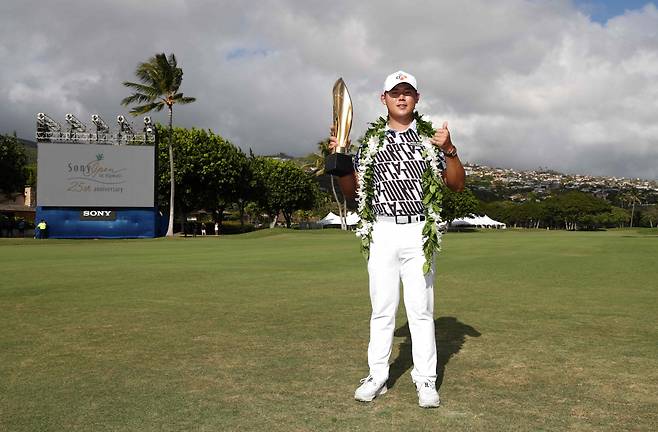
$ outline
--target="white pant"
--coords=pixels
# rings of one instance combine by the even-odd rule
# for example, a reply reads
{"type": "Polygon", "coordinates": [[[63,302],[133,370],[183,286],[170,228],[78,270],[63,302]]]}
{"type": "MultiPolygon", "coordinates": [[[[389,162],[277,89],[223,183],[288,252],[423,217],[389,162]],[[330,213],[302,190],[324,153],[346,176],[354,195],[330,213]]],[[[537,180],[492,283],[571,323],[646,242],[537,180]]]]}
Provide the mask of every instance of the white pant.
{"type": "Polygon", "coordinates": [[[422,248],[423,243],[422,236],[423,222],[400,224],[393,222],[376,221],[374,225],[368,265],[371,305],[370,338],[368,350],[368,359],[370,374],[378,381],[386,381],[389,375],[389,358],[391,353],[397,308],[399,303],[400,281],[402,279],[405,306],[412,340],[412,353],[414,366],[410,376],[415,382],[436,381],[436,366],[437,358],[433,309],[434,304],[433,285],[434,265],[427,275],[423,275],[423,266],[425,259],[422,248]]]}

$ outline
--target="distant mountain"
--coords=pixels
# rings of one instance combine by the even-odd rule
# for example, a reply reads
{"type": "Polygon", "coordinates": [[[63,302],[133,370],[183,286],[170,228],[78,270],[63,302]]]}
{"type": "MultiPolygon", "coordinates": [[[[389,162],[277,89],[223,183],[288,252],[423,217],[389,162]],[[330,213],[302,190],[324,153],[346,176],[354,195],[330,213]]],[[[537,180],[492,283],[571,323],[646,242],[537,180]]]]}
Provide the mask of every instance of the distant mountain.
{"type": "Polygon", "coordinates": [[[300,159],[289,155],[282,152],[279,152],[281,153],[270,155],[265,155],[264,157],[281,160],[286,161],[300,159]]]}

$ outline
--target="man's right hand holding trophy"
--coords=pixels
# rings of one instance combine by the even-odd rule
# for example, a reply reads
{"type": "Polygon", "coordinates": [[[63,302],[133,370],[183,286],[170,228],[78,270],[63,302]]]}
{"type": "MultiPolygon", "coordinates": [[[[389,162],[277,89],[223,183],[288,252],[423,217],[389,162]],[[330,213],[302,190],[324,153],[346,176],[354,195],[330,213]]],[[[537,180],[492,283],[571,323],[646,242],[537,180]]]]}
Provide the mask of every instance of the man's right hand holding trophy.
{"type": "Polygon", "coordinates": [[[339,177],[339,185],[343,193],[348,197],[355,197],[357,186],[352,157],[349,153],[350,142],[349,137],[353,115],[351,98],[343,79],[339,78],[334,85],[333,90],[333,124],[331,128],[329,143],[329,147],[331,154],[326,158],[325,165],[325,173],[339,177]]]}

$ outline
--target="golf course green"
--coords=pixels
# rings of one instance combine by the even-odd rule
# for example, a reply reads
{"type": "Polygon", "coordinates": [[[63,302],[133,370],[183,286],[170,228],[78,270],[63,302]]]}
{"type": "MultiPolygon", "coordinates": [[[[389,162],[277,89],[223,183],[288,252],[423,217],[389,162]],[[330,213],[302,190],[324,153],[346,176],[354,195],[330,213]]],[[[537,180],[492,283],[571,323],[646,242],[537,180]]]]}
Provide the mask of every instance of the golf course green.
{"type": "Polygon", "coordinates": [[[411,363],[410,341],[403,305],[399,307],[388,393],[369,404],[355,402],[352,393],[367,372],[369,305],[366,267],[353,234],[334,230],[300,231],[275,229],[234,236],[136,240],[62,240],[0,239],[0,431],[590,431],[658,431],[658,230],[615,230],[603,232],[525,231],[518,230],[451,233],[444,235],[435,288],[441,408],[420,410],[410,377],[411,363]]]}

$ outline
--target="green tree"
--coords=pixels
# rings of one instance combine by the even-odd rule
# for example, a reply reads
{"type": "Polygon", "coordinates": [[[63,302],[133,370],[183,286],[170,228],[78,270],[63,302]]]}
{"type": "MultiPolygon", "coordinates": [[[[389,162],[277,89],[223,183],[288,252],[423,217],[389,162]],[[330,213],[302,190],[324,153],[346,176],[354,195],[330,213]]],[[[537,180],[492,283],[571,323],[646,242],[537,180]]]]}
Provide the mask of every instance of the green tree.
{"type": "MultiPolygon", "coordinates": [[[[176,156],[174,173],[178,191],[176,195],[176,204],[183,222],[190,211],[203,209],[211,211],[219,225],[222,225],[225,211],[230,204],[245,200],[245,185],[250,184],[251,170],[247,156],[237,147],[217,134],[200,129],[173,128],[176,156]]],[[[159,189],[163,194],[169,181],[165,167],[169,162],[169,153],[161,148],[160,157],[159,189]]]]}
{"type": "Polygon", "coordinates": [[[134,116],[154,111],[160,111],[166,106],[168,110],[169,138],[169,156],[170,180],[169,223],[166,236],[173,236],[175,186],[173,140],[173,108],[175,104],[186,104],[196,101],[194,97],[185,97],[179,90],[183,76],[183,71],[178,65],[173,53],[168,58],[163,52],[152,57],[146,62],[139,64],[135,73],[141,83],[125,81],[123,85],[134,90],[133,94],[123,99],[121,103],[126,106],[133,104],[138,104],[130,112],[134,116]]]}
{"type": "Polygon", "coordinates": [[[253,157],[254,175],[256,179],[258,200],[259,205],[270,217],[270,227],[274,226],[279,213],[283,213],[287,228],[291,226],[293,213],[297,210],[311,210],[314,206],[319,195],[319,190],[317,184],[312,177],[292,162],[286,162],[275,159],[263,157],[253,157]]]}
{"type": "Polygon", "coordinates": [[[541,224],[545,219],[545,210],[541,203],[530,197],[527,201],[515,206],[515,213],[517,221],[527,228],[539,228],[541,224]]]}
{"type": "Polygon", "coordinates": [[[629,223],[630,219],[630,215],[628,210],[618,207],[613,206],[608,212],[603,213],[599,215],[601,225],[608,227],[616,227],[623,228],[625,223],[629,223]]]}
{"type": "Polygon", "coordinates": [[[200,175],[205,189],[201,192],[200,197],[203,205],[217,215],[216,220],[221,228],[223,224],[226,209],[233,204],[238,205],[241,216],[241,226],[243,226],[243,217],[245,201],[251,196],[252,178],[251,165],[246,155],[236,146],[217,135],[210,133],[208,139],[203,147],[203,151],[198,151],[196,172],[200,175]]]}
{"type": "Polygon", "coordinates": [[[247,213],[247,207],[250,202],[254,200],[258,192],[257,187],[257,181],[254,174],[253,159],[240,151],[239,160],[243,174],[238,183],[237,190],[237,199],[235,203],[239,213],[241,229],[244,229],[245,217],[247,213]]]}
{"type": "Polygon", "coordinates": [[[472,191],[466,188],[461,192],[454,192],[444,186],[443,191],[443,196],[441,218],[449,224],[455,219],[467,216],[471,214],[476,214],[480,212],[480,205],[479,201],[475,196],[472,191]]]}
{"type": "Polygon", "coordinates": [[[562,221],[566,230],[591,229],[596,228],[596,216],[610,211],[611,205],[607,202],[592,195],[577,191],[573,191],[549,197],[544,202],[547,213],[551,214],[555,221],[562,221]]]}
{"type": "Polygon", "coordinates": [[[24,148],[18,141],[16,137],[5,135],[0,135],[0,192],[9,198],[16,193],[22,193],[28,179],[28,174],[27,165],[28,159],[24,148]]]}
{"type": "Polygon", "coordinates": [[[510,201],[492,201],[494,202],[485,203],[481,205],[482,210],[481,211],[485,214],[498,221],[503,222],[510,226],[514,225],[513,224],[512,219],[512,215],[517,205],[510,201]]]}
{"type": "Polygon", "coordinates": [[[643,209],[641,219],[641,223],[645,226],[649,226],[653,228],[658,225],[658,205],[653,205],[647,207],[643,209]]]}

